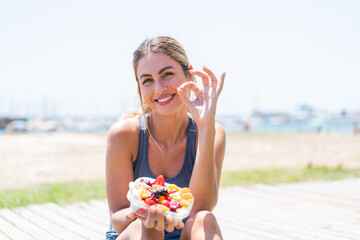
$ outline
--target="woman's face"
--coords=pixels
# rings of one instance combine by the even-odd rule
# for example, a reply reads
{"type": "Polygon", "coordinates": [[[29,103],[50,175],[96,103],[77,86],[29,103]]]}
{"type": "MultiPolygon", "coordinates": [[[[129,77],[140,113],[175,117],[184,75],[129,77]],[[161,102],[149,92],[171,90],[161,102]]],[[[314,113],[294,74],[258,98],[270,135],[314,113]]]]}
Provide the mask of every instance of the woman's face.
{"type": "Polygon", "coordinates": [[[138,78],[141,94],[142,92],[143,101],[153,110],[163,115],[167,115],[177,112],[183,105],[177,93],[177,88],[183,83],[190,80],[186,78],[185,74],[180,64],[165,54],[159,53],[150,53],[139,60],[136,73],[138,78]]]}

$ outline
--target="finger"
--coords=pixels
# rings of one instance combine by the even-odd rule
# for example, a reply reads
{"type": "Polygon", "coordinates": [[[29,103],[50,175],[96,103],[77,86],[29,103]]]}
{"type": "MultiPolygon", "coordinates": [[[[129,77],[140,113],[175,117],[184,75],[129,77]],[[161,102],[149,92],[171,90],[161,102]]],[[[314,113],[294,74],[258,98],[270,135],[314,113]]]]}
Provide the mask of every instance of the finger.
{"type": "Polygon", "coordinates": [[[159,208],[156,209],[157,222],[155,226],[155,229],[159,231],[163,231],[165,227],[164,218],[164,213],[163,209],[159,208]]]}
{"type": "Polygon", "coordinates": [[[183,90],[185,89],[178,88],[177,90],[181,101],[188,107],[190,106],[191,102],[188,97],[186,93],[187,92],[183,90]]]}
{"type": "Polygon", "coordinates": [[[147,219],[144,224],[146,228],[153,228],[155,225],[155,220],[156,208],[153,206],[152,206],[149,211],[147,219]]]}
{"type": "Polygon", "coordinates": [[[184,227],[184,223],[181,221],[179,221],[178,225],[177,223],[176,229],[182,229],[184,227]]]}
{"type": "Polygon", "coordinates": [[[220,78],[220,81],[217,91],[218,96],[221,92],[223,88],[225,78],[226,74],[226,72],[222,73],[222,74],[220,78]]]}
{"type": "Polygon", "coordinates": [[[143,208],[141,208],[137,210],[135,214],[138,216],[142,216],[140,217],[145,218],[148,216],[148,210],[143,208]]]}
{"type": "Polygon", "coordinates": [[[210,84],[213,89],[216,89],[217,87],[218,81],[214,74],[213,73],[210,69],[204,66],[203,68],[206,73],[210,76],[211,82],[210,80],[211,84],[210,84]]]}
{"type": "Polygon", "coordinates": [[[184,89],[189,89],[194,92],[197,98],[200,98],[203,94],[203,90],[197,85],[193,82],[187,82],[183,83],[180,87],[177,88],[180,89],[185,93],[184,89]]]}
{"type": "Polygon", "coordinates": [[[137,214],[133,211],[131,209],[127,215],[127,218],[131,221],[132,221],[137,218],[137,214]]]}
{"type": "Polygon", "coordinates": [[[174,224],[173,219],[171,215],[167,215],[166,217],[166,221],[167,223],[165,227],[165,230],[169,232],[173,232],[174,230],[174,224]]]}
{"type": "Polygon", "coordinates": [[[194,75],[201,77],[202,79],[203,86],[206,87],[204,86],[209,87],[210,85],[209,80],[209,76],[205,74],[202,72],[194,70],[190,70],[189,72],[194,75]]]}

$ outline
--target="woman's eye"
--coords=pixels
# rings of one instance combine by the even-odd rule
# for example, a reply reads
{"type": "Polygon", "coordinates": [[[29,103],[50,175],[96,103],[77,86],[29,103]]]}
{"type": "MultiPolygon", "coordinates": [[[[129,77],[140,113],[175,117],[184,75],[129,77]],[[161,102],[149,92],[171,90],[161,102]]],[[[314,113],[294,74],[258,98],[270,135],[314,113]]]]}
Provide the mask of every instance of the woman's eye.
{"type": "Polygon", "coordinates": [[[167,72],[163,74],[163,78],[166,78],[173,75],[173,73],[171,72],[167,72]]]}
{"type": "Polygon", "coordinates": [[[143,83],[144,84],[145,84],[152,81],[152,79],[148,78],[144,80],[143,83]]]}

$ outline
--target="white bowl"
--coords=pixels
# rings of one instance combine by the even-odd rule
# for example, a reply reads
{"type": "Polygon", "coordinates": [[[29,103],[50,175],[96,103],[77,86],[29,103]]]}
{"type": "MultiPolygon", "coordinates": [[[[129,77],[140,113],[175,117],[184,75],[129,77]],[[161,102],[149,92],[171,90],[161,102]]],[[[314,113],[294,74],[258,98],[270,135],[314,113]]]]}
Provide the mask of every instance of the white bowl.
{"type": "MultiPolygon", "coordinates": [[[[136,212],[140,209],[144,209],[148,211],[150,208],[150,206],[146,204],[141,200],[133,198],[132,189],[130,186],[132,184],[129,184],[129,190],[127,194],[127,198],[130,202],[130,209],[135,212],[136,212]]],[[[164,211],[164,216],[171,215],[173,219],[174,225],[175,226],[183,219],[189,216],[191,210],[194,202],[194,198],[190,203],[188,208],[184,211],[178,213],[176,212],[168,211],[164,211]]],[[[140,182],[140,180],[148,180],[152,182],[156,179],[146,177],[142,177],[137,179],[136,178],[135,182],[140,182]]],[[[168,183],[165,183],[165,187],[169,185],[168,183]]]]}

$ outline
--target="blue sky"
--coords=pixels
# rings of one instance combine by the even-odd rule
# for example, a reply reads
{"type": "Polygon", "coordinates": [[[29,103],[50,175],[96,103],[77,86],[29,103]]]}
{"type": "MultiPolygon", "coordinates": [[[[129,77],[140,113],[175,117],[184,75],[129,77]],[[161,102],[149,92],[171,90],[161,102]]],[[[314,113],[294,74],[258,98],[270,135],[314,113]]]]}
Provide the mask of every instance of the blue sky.
{"type": "Polygon", "coordinates": [[[265,111],[289,111],[302,104],[309,104],[318,109],[336,112],[346,109],[350,111],[360,111],[360,36],[360,1],[354,1],[225,1],[114,1],[10,1],[0,0],[0,115],[117,115],[136,104],[136,88],[132,67],[132,53],[144,39],[158,35],[170,35],[183,45],[194,68],[200,68],[205,65],[214,70],[217,75],[227,71],[226,83],[218,105],[218,114],[248,115],[254,108],[265,111]]]}

